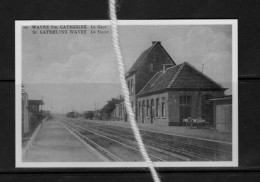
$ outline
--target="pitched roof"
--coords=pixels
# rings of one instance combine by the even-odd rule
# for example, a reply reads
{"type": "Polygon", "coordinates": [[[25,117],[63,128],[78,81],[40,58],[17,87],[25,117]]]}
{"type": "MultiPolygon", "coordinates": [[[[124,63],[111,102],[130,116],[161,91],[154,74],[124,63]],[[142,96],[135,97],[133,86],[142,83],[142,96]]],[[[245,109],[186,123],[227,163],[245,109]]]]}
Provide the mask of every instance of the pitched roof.
{"type": "Polygon", "coordinates": [[[149,54],[153,49],[155,47],[158,45],[158,46],[162,46],[161,47],[164,51],[167,54],[174,64],[175,64],[174,62],[167,52],[163,47],[159,41],[154,41],[151,47],[150,47],[141,54],[136,61],[128,71],[126,74],[127,75],[129,75],[138,70],[142,64],[146,61],[146,59],[149,54]]]}
{"type": "Polygon", "coordinates": [[[157,72],[154,76],[144,87],[138,94],[139,95],[161,91],[167,89],[172,90],[176,89],[177,90],[189,90],[198,89],[219,90],[225,90],[221,85],[217,83],[188,63],[184,61],[184,63],[176,65],[167,69],[163,71],[157,72]]]}

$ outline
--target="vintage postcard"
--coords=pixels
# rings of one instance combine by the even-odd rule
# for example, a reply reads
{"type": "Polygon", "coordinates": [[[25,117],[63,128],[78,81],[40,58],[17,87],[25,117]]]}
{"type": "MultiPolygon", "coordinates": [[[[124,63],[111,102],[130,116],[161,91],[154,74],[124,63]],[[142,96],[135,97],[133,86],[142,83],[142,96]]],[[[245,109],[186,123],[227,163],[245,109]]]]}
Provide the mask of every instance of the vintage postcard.
{"type": "MultiPolygon", "coordinates": [[[[16,167],[44,168],[59,167],[147,167],[132,131],[120,86],[118,68],[114,51],[111,33],[111,21],[16,21],[16,167]]],[[[119,20],[118,24],[119,38],[125,65],[125,77],[130,93],[130,99],[137,123],[148,154],[156,167],[238,167],[238,107],[237,20],[167,20],[123,21],[119,20]]]]}

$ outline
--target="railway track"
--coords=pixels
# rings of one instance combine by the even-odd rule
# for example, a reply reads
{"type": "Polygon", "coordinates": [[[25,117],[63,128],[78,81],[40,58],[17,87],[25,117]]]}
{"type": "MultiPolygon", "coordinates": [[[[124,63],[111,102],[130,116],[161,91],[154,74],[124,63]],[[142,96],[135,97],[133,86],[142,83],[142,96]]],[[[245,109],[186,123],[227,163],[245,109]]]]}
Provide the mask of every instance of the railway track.
{"type": "MultiPolygon", "coordinates": [[[[223,149],[218,149],[207,146],[201,146],[193,144],[178,141],[174,141],[172,137],[168,136],[167,137],[163,137],[157,134],[155,136],[153,132],[142,131],[141,129],[141,133],[143,137],[145,144],[149,146],[153,146],[162,149],[162,150],[174,153],[178,153],[185,156],[189,158],[191,158],[191,160],[207,160],[211,161],[218,160],[231,160],[231,153],[227,147],[221,148],[223,149]]],[[[132,140],[134,140],[131,130],[127,128],[115,126],[107,126],[93,124],[96,126],[94,126],[97,130],[102,131],[113,133],[122,137],[131,137],[132,135],[132,140]],[[117,129],[115,128],[120,128],[121,134],[117,129]]],[[[89,126],[90,123],[85,123],[86,127],[89,126]]]]}
{"type": "MultiPolygon", "coordinates": [[[[154,134],[153,132],[144,131],[140,130],[145,144],[149,154],[153,161],[185,161],[189,160],[198,161],[220,161],[231,160],[231,152],[228,151],[228,148],[216,149],[209,146],[200,146],[188,143],[184,141],[174,141],[172,137],[167,135],[158,134],[154,134]]],[[[97,123],[81,121],[79,120],[75,121],[67,121],[63,119],[61,121],[78,132],[83,136],[87,135],[86,132],[90,132],[94,135],[98,136],[104,139],[106,136],[106,139],[114,142],[126,144],[129,148],[133,148],[137,149],[138,147],[131,130],[128,128],[117,126],[105,125],[107,124],[102,125],[97,123]]]]}
{"type": "MultiPolygon", "coordinates": [[[[112,161],[125,161],[127,160],[122,158],[127,157],[125,156],[130,157],[126,155],[123,153],[127,153],[129,156],[129,151],[133,157],[134,155],[135,157],[134,161],[141,161],[143,160],[141,154],[139,149],[138,151],[138,147],[123,143],[122,142],[101,134],[89,129],[84,128],[76,124],[72,123],[62,120],[62,125],[73,131],[76,134],[86,141],[89,144],[95,148],[100,152],[106,157],[112,161]],[[112,144],[114,149],[117,145],[120,150],[120,151],[111,150],[109,146],[108,145],[112,146],[112,144]],[[121,157],[118,156],[120,153],[121,157]]],[[[149,154],[150,158],[154,161],[165,161],[165,160],[159,157],[149,154]]]]}
{"type": "Polygon", "coordinates": [[[116,156],[101,146],[99,145],[95,142],[82,134],[76,130],[63,124],[62,124],[65,128],[71,131],[75,134],[83,139],[89,144],[96,149],[106,156],[106,158],[112,161],[122,161],[122,159],[116,156]]]}

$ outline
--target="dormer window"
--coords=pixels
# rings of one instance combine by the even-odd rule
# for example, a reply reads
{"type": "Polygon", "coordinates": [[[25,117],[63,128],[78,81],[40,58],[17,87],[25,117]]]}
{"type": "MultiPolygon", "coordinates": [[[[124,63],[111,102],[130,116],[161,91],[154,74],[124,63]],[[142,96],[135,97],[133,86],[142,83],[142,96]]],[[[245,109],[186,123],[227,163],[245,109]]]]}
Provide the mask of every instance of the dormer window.
{"type": "Polygon", "coordinates": [[[154,66],[152,62],[150,65],[150,71],[154,71],[154,66]]]}

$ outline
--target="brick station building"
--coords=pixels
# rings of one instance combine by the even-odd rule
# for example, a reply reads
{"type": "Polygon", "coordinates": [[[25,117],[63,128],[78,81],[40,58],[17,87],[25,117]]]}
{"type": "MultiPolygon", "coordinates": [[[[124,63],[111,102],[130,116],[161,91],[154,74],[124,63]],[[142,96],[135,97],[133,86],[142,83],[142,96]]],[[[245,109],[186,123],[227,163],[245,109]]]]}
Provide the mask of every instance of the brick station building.
{"type": "Polygon", "coordinates": [[[173,126],[174,125],[183,125],[183,119],[186,119],[187,117],[196,118],[200,117],[213,125],[214,125],[213,114],[213,106],[209,99],[211,98],[224,96],[224,91],[227,90],[211,79],[187,62],[182,63],[157,72],[153,77],[137,95],[137,103],[138,107],[137,112],[137,120],[141,123],[147,123],[167,125],[173,126]]]}
{"type": "MultiPolygon", "coordinates": [[[[137,122],[142,123],[175,126],[180,126],[184,124],[182,120],[190,117],[194,119],[202,118],[207,122],[214,127],[218,125],[218,122],[216,118],[216,102],[213,102],[212,99],[225,97],[224,93],[226,89],[203,73],[187,62],[182,63],[177,65],[163,47],[159,41],[153,41],[151,47],[144,51],[129,70],[125,76],[128,86],[130,94],[130,99],[137,122]]],[[[121,102],[115,106],[116,108],[113,113],[113,118],[116,120],[127,121],[126,117],[122,117],[126,114],[125,107],[121,106],[125,103],[121,102]],[[124,114],[120,114],[120,107],[124,109],[124,114]]]]}
{"type": "Polygon", "coordinates": [[[130,101],[132,105],[134,112],[137,113],[137,95],[141,90],[157,72],[162,70],[164,66],[165,67],[168,67],[176,65],[175,63],[163,47],[159,41],[153,41],[151,47],[150,47],[142,53],[133,65],[126,74],[125,76],[128,86],[130,94],[130,101]]]}

